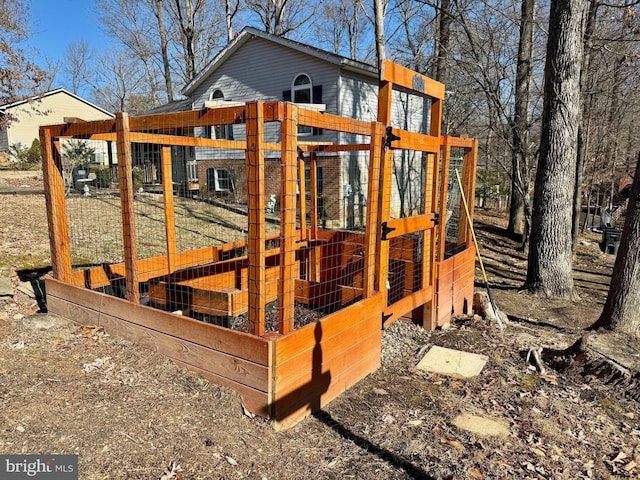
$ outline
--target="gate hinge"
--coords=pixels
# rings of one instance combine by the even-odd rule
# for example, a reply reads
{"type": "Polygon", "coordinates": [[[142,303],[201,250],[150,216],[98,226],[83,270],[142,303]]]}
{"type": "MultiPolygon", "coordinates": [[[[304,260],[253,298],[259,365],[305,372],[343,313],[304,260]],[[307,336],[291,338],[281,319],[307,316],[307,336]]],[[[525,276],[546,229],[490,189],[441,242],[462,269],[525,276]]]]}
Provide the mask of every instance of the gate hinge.
{"type": "Polygon", "coordinates": [[[434,226],[438,226],[439,225],[440,217],[439,213],[435,212],[433,212],[433,218],[434,226]]]}
{"type": "Polygon", "coordinates": [[[387,235],[397,229],[394,227],[389,227],[387,222],[386,221],[381,223],[381,240],[388,240],[387,235]]]}
{"type": "Polygon", "coordinates": [[[393,313],[390,313],[386,315],[382,311],[382,327],[384,328],[385,323],[393,316],[393,313]]]}
{"type": "Polygon", "coordinates": [[[391,148],[391,142],[398,140],[400,140],[400,137],[394,134],[391,126],[386,127],[385,143],[385,147],[387,148],[391,148]]]}

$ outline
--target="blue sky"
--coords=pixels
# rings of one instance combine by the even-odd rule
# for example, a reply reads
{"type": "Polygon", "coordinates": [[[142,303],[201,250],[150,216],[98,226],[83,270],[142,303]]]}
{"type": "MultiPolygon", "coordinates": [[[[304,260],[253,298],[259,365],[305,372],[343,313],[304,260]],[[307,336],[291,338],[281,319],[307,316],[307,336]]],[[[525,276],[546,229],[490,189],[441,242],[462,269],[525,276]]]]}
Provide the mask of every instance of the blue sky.
{"type": "Polygon", "coordinates": [[[24,46],[29,50],[34,49],[38,50],[38,54],[33,60],[42,66],[46,65],[44,59],[56,60],[64,56],[68,44],[75,41],[85,40],[94,48],[98,49],[105,46],[110,41],[100,29],[100,25],[94,10],[94,0],[31,0],[30,18],[31,32],[29,39],[24,46]]]}

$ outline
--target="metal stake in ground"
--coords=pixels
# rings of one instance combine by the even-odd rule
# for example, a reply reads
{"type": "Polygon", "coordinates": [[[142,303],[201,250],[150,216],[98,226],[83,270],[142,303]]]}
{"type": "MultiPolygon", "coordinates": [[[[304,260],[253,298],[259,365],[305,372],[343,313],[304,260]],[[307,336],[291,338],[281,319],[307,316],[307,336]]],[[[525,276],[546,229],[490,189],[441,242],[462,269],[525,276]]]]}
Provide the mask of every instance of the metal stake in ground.
{"type": "Polygon", "coordinates": [[[482,259],[478,242],[477,241],[471,217],[469,211],[464,190],[458,170],[456,168],[455,172],[457,180],[459,186],[468,224],[471,231],[473,240],[476,248],[476,252],[481,269],[490,304],[500,330],[504,330],[504,325],[500,317],[500,313],[492,297],[482,259]]]}

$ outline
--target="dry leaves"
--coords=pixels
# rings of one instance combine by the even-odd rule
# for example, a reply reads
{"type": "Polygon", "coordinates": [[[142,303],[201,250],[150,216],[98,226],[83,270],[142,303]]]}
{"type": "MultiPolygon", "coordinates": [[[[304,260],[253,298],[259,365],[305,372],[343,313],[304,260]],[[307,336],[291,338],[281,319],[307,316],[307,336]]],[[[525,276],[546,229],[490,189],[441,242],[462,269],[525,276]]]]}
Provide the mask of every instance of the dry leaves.
{"type": "Polygon", "coordinates": [[[546,374],[543,374],[539,375],[540,378],[553,385],[558,385],[558,381],[556,376],[546,374]]]}
{"type": "Polygon", "coordinates": [[[482,473],[479,469],[474,467],[474,468],[469,469],[469,471],[468,472],[471,477],[477,479],[481,479],[483,478],[483,474],[482,473]]]}
{"type": "Polygon", "coordinates": [[[162,476],[157,480],[172,480],[174,479],[179,480],[183,478],[182,474],[183,470],[176,462],[172,462],[166,467],[162,476]]]}
{"type": "Polygon", "coordinates": [[[456,440],[453,440],[446,437],[441,437],[440,441],[444,444],[452,446],[460,450],[466,450],[465,446],[460,442],[456,440]]]}
{"type": "Polygon", "coordinates": [[[609,461],[604,461],[611,467],[612,473],[617,474],[624,472],[629,473],[636,469],[637,463],[632,459],[630,459],[624,451],[620,451],[615,458],[609,461]]]}
{"type": "Polygon", "coordinates": [[[88,339],[88,343],[90,346],[94,346],[100,343],[103,339],[103,337],[108,336],[104,328],[105,327],[94,325],[86,325],[81,327],[79,332],[77,336],[82,337],[88,339]]]}
{"type": "Polygon", "coordinates": [[[111,357],[105,357],[103,358],[99,358],[93,361],[94,362],[84,363],[82,369],[84,373],[90,373],[99,370],[106,372],[112,370],[116,366],[110,362],[111,357]]]}

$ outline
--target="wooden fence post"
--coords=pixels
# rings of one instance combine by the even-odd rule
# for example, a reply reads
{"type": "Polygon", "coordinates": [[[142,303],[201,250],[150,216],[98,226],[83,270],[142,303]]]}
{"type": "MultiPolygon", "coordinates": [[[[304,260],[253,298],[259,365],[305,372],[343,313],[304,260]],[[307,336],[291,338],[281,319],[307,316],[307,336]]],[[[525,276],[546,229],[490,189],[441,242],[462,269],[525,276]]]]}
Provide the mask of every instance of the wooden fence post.
{"type": "Polygon", "coordinates": [[[129,124],[129,118],[127,113],[120,112],[116,114],[116,128],[119,182],[121,205],[125,270],[126,290],[126,299],[137,305],[140,301],[137,262],[136,237],[134,215],[134,201],[131,148],[129,124]]]}
{"type": "Polygon", "coordinates": [[[161,146],[161,168],[164,209],[165,229],[167,254],[168,274],[174,272],[176,268],[176,256],[177,252],[176,239],[175,216],[175,210],[173,194],[172,168],[171,147],[167,146],[161,146]]]}
{"type": "Polygon", "coordinates": [[[371,127],[369,158],[369,171],[367,200],[367,215],[365,231],[365,246],[364,250],[365,258],[363,292],[363,298],[367,298],[373,295],[376,287],[376,254],[379,253],[379,245],[381,242],[381,235],[378,227],[380,223],[379,216],[379,208],[380,204],[379,200],[381,188],[380,181],[382,159],[385,154],[383,146],[383,141],[385,134],[385,129],[384,125],[378,122],[372,122],[371,127]]]}
{"type": "MultiPolygon", "coordinates": [[[[382,309],[386,308],[388,304],[389,241],[380,241],[382,222],[389,217],[391,205],[391,188],[393,179],[392,175],[393,159],[393,151],[389,148],[385,147],[381,157],[378,218],[377,222],[378,234],[376,257],[378,260],[377,273],[378,273],[376,285],[382,296],[382,309]]],[[[378,122],[381,122],[385,127],[389,127],[391,123],[391,115],[393,84],[388,81],[382,81],[380,85],[378,100],[378,122]]]]}
{"type": "MultiPolygon", "coordinates": [[[[473,140],[471,148],[465,149],[463,165],[463,171],[460,172],[465,191],[467,204],[469,209],[469,216],[473,219],[475,199],[476,166],[477,160],[478,140],[473,140]]],[[[473,242],[472,236],[469,231],[468,222],[461,222],[464,225],[463,236],[459,239],[465,241],[468,248],[473,242]]]]}
{"type": "Polygon", "coordinates": [[[67,213],[64,179],[62,175],[62,160],[58,151],[54,148],[50,129],[46,127],[40,127],[40,138],[43,174],[45,189],[45,196],[53,273],[55,278],[69,284],[71,280],[72,267],[67,213]]]}
{"type": "Polygon", "coordinates": [[[246,153],[248,188],[248,308],[249,333],[260,336],[265,334],[265,313],[266,297],[265,274],[266,263],[265,248],[265,175],[264,152],[264,106],[262,102],[249,102],[246,107],[247,111],[246,129],[247,133],[247,155],[246,153]]]}
{"type": "Polygon", "coordinates": [[[286,334],[294,329],[294,312],[296,265],[295,257],[296,227],[297,168],[297,123],[298,111],[296,106],[287,102],[284,106],[284,114],[281,124],[281,190],[280,213],[280,276],[278,292],[279,304],[279,333],[286,334]]]}

